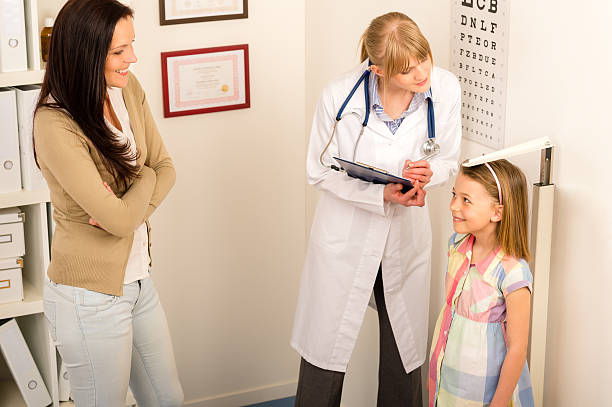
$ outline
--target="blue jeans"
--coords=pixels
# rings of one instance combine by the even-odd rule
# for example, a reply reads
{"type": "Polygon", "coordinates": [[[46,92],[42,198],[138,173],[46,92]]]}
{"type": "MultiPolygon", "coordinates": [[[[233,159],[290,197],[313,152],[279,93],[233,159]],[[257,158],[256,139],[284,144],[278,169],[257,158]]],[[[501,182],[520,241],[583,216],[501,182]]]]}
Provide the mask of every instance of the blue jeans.
{"type": "Polygon", "coordinates": [[[67,369],[73,398],[77,407],[115,407],[124,406],[129,383],[139,407],[162,407],[181,406],[185,398],[179,381],[166,318],[151,277],[124,285],[122,297],[103,294],[82,288],[58,284],[48,281],[43,292],[44,312],[54,341],[67,369]]]}

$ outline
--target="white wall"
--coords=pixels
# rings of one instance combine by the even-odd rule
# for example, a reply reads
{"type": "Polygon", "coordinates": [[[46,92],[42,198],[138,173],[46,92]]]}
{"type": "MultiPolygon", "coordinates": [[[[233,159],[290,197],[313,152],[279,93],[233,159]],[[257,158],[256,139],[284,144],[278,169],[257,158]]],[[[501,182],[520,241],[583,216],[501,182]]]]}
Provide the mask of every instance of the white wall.
{"type": "Polygon", "coordinates": [[[290,395],[294,392],[299,359],[288,345],[305,243],[304,140],[305,113],[304,100],[304,0],[249,2],[249,19],[159,26],[158,1],[131,0],[135,9],[136,51],[139,58],[135,71],[145,90],[166,146],[174,160],[177,173],[177,184],[153,218],[153,276],[168,317],[180,376],[187,401],[202,406],[236,406],[290,395]],[[251,98],[251,109],[163,119],[160,52],[236,44],[249,43],[251,98]]]}
{"type": "MultiPolygon", "coordinates": [[[[611,156],[612,142],[609,120],[609,96],[612,86],[607,77],[612,70],[612,28],[606,23],[612,16],[612,4],[606,0],[577,3],[566,1],[545,0],[536,2],[518,1],[511,3],[506,139],[506,146],[548,135],[559,146],[554,150],[552,182],[556,185],[549,300],[548,331],[544,396],[544,406],[562,407],[607,405],[604,396],[605,386],[612,381],[612,329],[606,318],[612,310],[607,291],[612,284],[612,215],[610,211],[610,181],[608,164],[611,156]]],[[[533,153],[512,160],[524,169],[531,184],[539,180],[539,154],[533,153]]],[[[451,230],[450,220],[442,216],[436,223],[438,253],[443,253],[445,232],[451,230]]],[[[471,157],[491,150],[467,140],[463,145],[463,157],[471,157]]],[[[442,296],[440,285],[432,284],[432,311],[439,310],[442,296]]],[[[439,214],[446,210],[446,205],[440,205],[439,214]]],[[[441,267],[445,260],[442,256],[438,260],[441,267]]]]}
{"type": "MultiPolygon", "coordinates": [[[[165,307],[172,332],[179,371],[188,402],[200,406],[240,405],[291,394],[297,374],[297,357],[288,344],[306,238],[317,194],[303,184],[305,145],[316,100],[325,83],[358,62],[357,40],[371,18],[389,10],[401,10],[415,19],[431,42],[437,65],[448,67],[450,0],[357,2],[353,1],[291,0],[280,2],[249,2],[249,19],[159,27],[157,1],[132,0],[136,11],[137,73],[145,89],[167,147],[175,160],[178,176],[177,185],[153,218],[153,275],[165,307]],[[251,109],[167,119],[162,118],[160,52],[239,43],[250,44],[251,109]]],[[[509,145],[542,135],[550,135],[557,144],[553,179],[558,188],[553,246],[545,406],[604,405],[604,391],[612,379],[612,330],[606,320],[611,310],[606,291],[611,285],[612,224],[607,164],[612,146],[608,119],[610,82],[604,79],[612,70],[611,4],[606,0],[576,3],[547,0],[532,2],[512,2],[507,129],[509,145]],[[590,139],[599,144],[594,153],[587,143],[590,139]]],[[[378,352],[377,317],[368,311],[346,381],[344,403],[349,407],[374,406],[378,352]]],[[[448,187],[429,193],[434,232],[434,253],[430,320],[434,321],[440,307],[445,243],[452,226],[447,216],[448,187]]],[[[532,181],[537,179],[538,156],[519,159],[532,181]]],[[[464,142],[464,157],[486,151],[479,144],[464,142]]]]}
{"type": "MultiPolygon", "coordinates": [[[[607,292],[612,285],[612,223],[609,168],[612,146],[612,135],[609,127],[611,83],[607,78],[612,70],[612,29],[608,23],[612,15],[612,4],[606,0],[595,0],[581,3],[547,0],[535,2],[523,0],[512,2],[508,85],[506,146],[545,135],[550,136],[557,144],[554,157],[553,180],[557,187],[550,291],[547,358],[544,406],[605,405],[604,392],[612,379],[612,329],[607,319],[612,310],[607,292]]],[[[388,10],[397,9],[413,17],[430,40],[437,64],[447,68],[450,54],[450,0],[428,2],[412,1],[359,2],[349,1],[324,2],[310,0],[306,7],[306,122],[310,122],[320,89],[334,76],[349,69],[357,60],[357,39],[371,18],[388,10]]],[[[368,311],[346,379],[343,403],[348,407],[371,406],[375,403],[378,335],[376,315],[368,311]]],[[[432,291],[430,305],[430,334],[442,303],[443,276],[446,265],[446,241],[452,230],[452,225],[447,215],[451,184],[428,193],[433,232],[432,291]]],[[[512,160],[524,169],[530,182],[538,182],[539,155],[534,153],[512,160]]],[[[462,158],[490,151],[476,142],[464,141],[462,158]]],[[[307,189],[307,229],[317,200],[316,193],[307,189]]]]}
{"type": "MultiPolygon", "coordinates": [[[[612,248],[609,164],[612,148],[609,112],[612,83],[607,79],[612,69],[612,29],[608,23],[612,15],[612,4],[606,0],[580,2],[546,0],[536,2],[520,1],[511,5],[511,20],[509,73],[510,85],[507,131],[511,144],[547,134],[559,145],[555,152],[553,182],[557,185],[552,248],[546,376],[544,405],[557,407],[607,405],[604,393],[612,378],[612,330],[606,318],[612,310],[607,291],[612,286],[611,263],[612,248]]],[[[539,157],[535,156],[525,167],[534,175],[531,179],[536,180],[539,157]]],[[[474,146],[467,146],[468,151],[475,151],[474,146]]]]}

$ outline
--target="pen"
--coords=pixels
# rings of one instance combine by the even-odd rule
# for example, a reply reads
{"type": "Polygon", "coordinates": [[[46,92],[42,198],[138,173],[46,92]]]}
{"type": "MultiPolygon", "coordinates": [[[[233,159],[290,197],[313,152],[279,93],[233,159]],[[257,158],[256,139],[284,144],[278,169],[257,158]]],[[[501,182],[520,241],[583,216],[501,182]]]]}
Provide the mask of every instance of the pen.
{"type": "MultiPolygon", "coordinates": [[[[438,150],[424,156],[418,160],[415,161],[419,161],[428,160],[433,157],[439,153],[439,150],[438,150]]],[[[414,163],[414,160],[408,167],[404,168],[404,170],[408,170],[407,169],[412,167],[412,163],[414,163]]]]}
{"type": "Polygon", "coordinates": [[[439,153],[439,151],[435,151],[431,153],[424,156],[418,160],[417,161],[429,160],[431,158],[439,153]]]}

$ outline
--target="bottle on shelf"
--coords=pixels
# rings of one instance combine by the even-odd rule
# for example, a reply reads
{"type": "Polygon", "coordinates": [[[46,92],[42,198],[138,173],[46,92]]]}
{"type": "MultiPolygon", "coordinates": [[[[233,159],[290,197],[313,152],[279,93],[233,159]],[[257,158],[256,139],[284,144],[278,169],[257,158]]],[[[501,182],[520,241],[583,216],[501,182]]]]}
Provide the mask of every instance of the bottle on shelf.
{"type": "Polygon", "coordinates": [[[44,27],[41,32],[41,51],[43,62],[47,62],[49,50],[49,46],[52,32],[52,28],[54,21],[52,17],[46,17],[44,23],[44,27]]]}

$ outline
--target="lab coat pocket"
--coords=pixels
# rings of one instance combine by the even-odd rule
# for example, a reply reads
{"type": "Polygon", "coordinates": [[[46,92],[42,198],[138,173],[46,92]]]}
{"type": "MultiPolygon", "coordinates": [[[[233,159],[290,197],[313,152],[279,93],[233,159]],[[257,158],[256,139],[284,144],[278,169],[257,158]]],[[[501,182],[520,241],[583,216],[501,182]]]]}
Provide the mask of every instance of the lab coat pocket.
{"type": "Polygon", "coordinates": [[[428,208],[414,207],[401,207],[399,216],[401,221],[401,241],[404,246],[403,254],[412,257],[416,254],[426,254],[430,252],[432,243],[431,230],[428,208]]]}
{"type": "Polygon", "coordinates": [[[351,206],[328,194],[322,194],[320,199],[314,216],[310,239],[315,243],[326,248],[334,253],[338,253],[344,250],[347,246],[352,225],[355,209],[351,206]]]}

